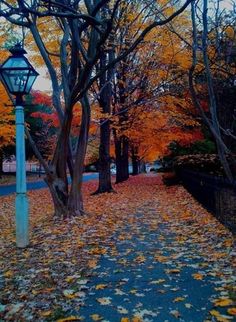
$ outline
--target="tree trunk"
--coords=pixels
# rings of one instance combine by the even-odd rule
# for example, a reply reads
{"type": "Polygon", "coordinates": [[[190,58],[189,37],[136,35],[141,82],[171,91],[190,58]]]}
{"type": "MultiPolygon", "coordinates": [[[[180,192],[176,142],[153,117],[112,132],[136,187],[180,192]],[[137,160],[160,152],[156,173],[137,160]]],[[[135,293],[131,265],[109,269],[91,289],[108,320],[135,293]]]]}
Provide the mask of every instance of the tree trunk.
{"type": "Polygon", "coordinates": [[[132,175],[138,175],[139,173],[139,165],[138,148],[133,146],[132,145],[131,152],[132,168],[132,175]]]}
{"type": "Polygon", "coordinates": [[[109,192],[113,191],[111,181],[110,160],[111,162],[110,153],[110,126],[109,121],[101,125],[100,130],[100,136],[99,157],[99,185],[98,189],[95,193],[100,193],[109,192]]]}
{"type": "MultiPolygon", "coordinates": [[[[111,176],[110,165],[111,161],[110,154],[110,121],[105,119],[106,120],[101,120],[100,131],[99,159],[99,186],[95,194],[100,193],[110,192],[114,191],[112,187],[111,180],[111,176]]],[[[112,89],[110,81],[113,75],[113,71],[108,69],[108,72],[103,74],[100,78],[100,86],[101,90],[100,94],[99,103],[103,113],[110,114],[111,110],[111,105],[112,89]]],[[[100,60],[100,65],[101,69],[106,65],[107,57],[106,52],[102,52],[100,60]]],[[[113,50],[109,52],[108,61],[112,60],[114,55],[113,50]]]]}
{"type": "MultiPolygon", "coordinates": [[[[61,162],[62,158],[58,158],[57,163],[53,162],[49,165],[50,171],[46,176],[45,180],[50,190],[51,195],[53,200],[55,215],[57,217],[63,218],[67,218],[73,216],[81,215],[84,213],[83,209],[82,190],[81,192],[82,185],[84,162],[86,153],[90,120],[90,104],[86,95],[81,101],[82,107],[82,119],[78,141],[75,154],[75,158],[73,176],[71,186],[69,191],[68,186],[68,180],[61,176],[60,178],[60,171],[61,169],[63,174],[66,169],[66,162],[67,158],[65,155],[64,161],[64,165],[65,169],[63,171],[62,164],[57,164],[61,162]]],[[[62,135],[63,142],[60,145],[60,149],[66,141],[62,135]]]]}
{"type": "Polygon", "coordinates": [[[3,172],[3,153],[1,149],[0,150],[0,178],[2,178],[3,172]]]}
{"type": "Polygon", "coordinates": [[[140,172],[143,173],[147,173],[146,169],[146,165],[144,161],[140,161],[140,172]]]}
{"type": "Polygon", "coordinates": [[[116,164],[116,183],[119,183],[125,181],[129,178],[129,141],[127,137],[123,135],[120,137],[115,139],[115,144],[116,164]]]}
{"type": "Polygon", "coordinates": [[[87,95],[81,100],[82,108],[82,119],[80,131],[79,138],[77,146],[74,167],[74,172],[68,202],[68,210],[69,215],[83,215],[84,211],[82,193],[82,185],[84,165],[88,141],[88,138],[90,122],[91,113],[90,104],[87,95]]]}

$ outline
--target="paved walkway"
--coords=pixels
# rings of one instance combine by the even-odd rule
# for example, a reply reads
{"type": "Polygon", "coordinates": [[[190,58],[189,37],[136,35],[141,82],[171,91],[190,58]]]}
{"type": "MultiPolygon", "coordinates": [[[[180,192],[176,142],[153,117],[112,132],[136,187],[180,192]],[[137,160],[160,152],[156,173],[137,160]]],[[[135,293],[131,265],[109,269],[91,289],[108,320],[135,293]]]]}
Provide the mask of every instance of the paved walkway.
{"type": "MultiPolygon", "coordinates": [[[[184,253],[179,254],[182,250],[176,243],[168,231],[168,226],[163,225],[160,230],[151,233],[148,229],[142,228],[137,236],[133,235],[131,239],[127,241],[118,241],[117,246],[118,256],[109,253],[103,257],[91,280],[92,287],[84,307],[79,310],[80,316],[85,317],[85,321],[93,321],[94,314],[100,315],[101,320],[112,321],[119,321],[124,317],[132,318],[139,317],[141,321],[174,321],[178,318],[183,321],[194,322],[205,320],[213,304],[208,300],[214,293],[214,278],[210,276],[202,280],[197,280],[193,278],[193,274],[199,274],[199,268],[202,274],[207,275],[211,267],[201,268],[198,255],[189,255],[186,248],[184,253]],[[158,249],[162,250],[158,254],[158,249]]],[[[127,235],[131,234],[127,229],[127,235]]]]}
{"type": "Polygon", "coordinates": [[[233,269],[230,262],[231,256],[221,261],[223,254],[228,249],[222,245],[227,244],[223,237],[212,236],[213,240],[206,245],[206,234],[210,235],[213,231],[207,231],[208,227],[203,228],[202,233],[195,230],[199,228],[194,220],[186,220],[184,227],[182,222],[174,222],[175,218],[168,222],[163,223],[163,216],[159,217],[158,209],[151,204],[143,208],[135,215],[136,226],[132,220],[131,224],[127,224],[124,230],[114,237],[111,242],[112,246],[103,256],[89,278],[90,291],[83,305],[78,312],[80,317],[87,322],[92,321],[128,322],[149,321],[169,322],[173,321],[199,322],[208,321],[232,321],[233,317],[227,313],[224,302],[233,304],[232,300],[228,298],[227,288],[231,289],[235,280],[233,269]],[[195,242],[199,237],[199,243],[195,242]],[[212,318],[216,314],[217,318],[212,318]]]}

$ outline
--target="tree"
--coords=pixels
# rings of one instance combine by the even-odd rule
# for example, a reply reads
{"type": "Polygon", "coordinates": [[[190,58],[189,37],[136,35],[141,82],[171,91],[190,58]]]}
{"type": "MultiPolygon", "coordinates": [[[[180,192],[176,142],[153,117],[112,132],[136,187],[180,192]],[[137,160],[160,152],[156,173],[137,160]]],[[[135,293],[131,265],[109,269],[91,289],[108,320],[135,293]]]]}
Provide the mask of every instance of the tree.
{"type": "Polygon", "coordinates": [[[52,196],[56,215],[60,217],[67,217],[84,213],[81,187],[84,162],[87,146],[91,111],[88,91],[93,83],[107,70],[115,65],[133,51],[149,32],[155,27],[164,25],[173,19],[183,11],[192,0],[188,0],[172,14],[165,19],[159,14],[155,13],[145,29],[133,37],[133,41],[126,50],[101,69],[96,71],[95,67],[100,57],[102,49],[106,45],[110,35],[116,31],[116,14],[118,10],[122,11],[123,1],[119,0],[114,1],[98,0],[93,1],[87,0],[83,1],[36,1],[31,2],[22,0],[8,2],[0,1],[0,16],[5,18],[11,24],[25,28],[31,34],[51,79],[53,92],[52,101],[60,122],[60,128],[53,157],[49,166],[31,140],[35,152],[46,172],[46,180],[52,196]],[[74,151],[72,149],[70,138],[74,106],[80,101],[82,111],[81,124],[74,151]],[[46,42],[52,38],[51,34],[58,45],[53,49],[46,42]],[[106,18],[102,18],[102,10],[109,4],[109,11],[106,18]],[[69,169],[72,180],[71,186],[68,185],[67,164],[69,169]],[[41,31],[42,24],[47,33],[41,31]]]}
{"type": "MultiPolygon", "coordinates": [[[[164,127],[162,132],[160,140],[156,135],[155,126],[151,124],[159,119],[159,116],[163,115],[163,110],[160,112],[160,106],[164,105],[165,109],[169,112],[169,116],[165,117],[167,125],[167,119],[171,119],[174,124],[180,122],[176,129],[181,127],[183,116],[186,124],[188,119],[193,122],[191,114],[189,109],[190,105],[185,102],[184,92],[187,85],[187,78],[188,72],[191,62],[191,53],[180,38],[171,31],[171,27],[176,29],[184,36],[186,33],[186,28],[191,26],[190,20],[185,16],[179,16],[171,25],[164,26],[161,30],[152,30],[146,38],[126,60],[119,65],[116,72],[115,97],[113,110],[118,119],[113,128],[116,148],[117,172],[117,183],[127,179],[129,174],[128,169],[129,154],[130,154],[134,169],[133,173],[137,175],[139,161],[143,159],[152,151],[153,155],[157,155],[157,144],[152,142],[156,139],[159,143],[164,143],[167,152],[167,147],[170,141],[165,138],[165,132],[164,127]],[[185,107],[185,111],[177,110],[177,106],[185,107]],[[146,148],[142,150],[141,143],[146,144],[146,148]],[[145,139],[145,132],[141,129],[145,127],[147,135],[145,139]],[[146,117],[149,123],[145,122],[146,117]],[[151,116],[149,119],[149,112],[151,116]],[[149,125],[151,130],[148,129],[149,125]]],[[[176,140],[178,140],[178,132],[176,132],[176,140]]],[[[130,37],[125,33],[125,39],[130,37]]],[[[174,126],[167,127],[173,130],[174,126]]],[[[171,139],[174,140],[174,132],[171,139]]],[[[168,8],[168,10],[173,10],[173,8],[168,8]]],[[[156,129],[158,129],[158,124],[156,124],[156,129]]]]}
{"type": "MultiPolygon", "coordinates": [[[[203,120],[209,128],[216,143],[217,151],[226,175],[229,180],[232,181],[233,177],[227,158],[230,153],[230,147],[225,144],[223,134],[228,131],[228,134],[233,136],[233,133],[221,127],[219,120],[219,111],[218,107],[215,80],[221,78],[225,81],[229,81],[230,70],[229,65],[226,68],[225,63],[229,63],[230,52],[226,55],[222,53],[222,34],[225,34],[225,27],[220,26],[220,10],[219,1],[216,2],[215,13],[215,21],[212,23],[208,15],[208,1],[204,0],[202,8],[202,17],[200,24],[202,30],[198,32],[196,6],[192,2],[193,45],[192,43],[193,61],[189,74],[189,84],[194,104],[200,113],[203,120]],[[207,96],[209,103],[209,112],[208,114],[203,110],[199,101],[199,92],[197,86],[195,86],[199,81],[199,79],[205,81],[207,92],[207,96]],[[222,60],[222,54],[227,58],[222,60]]],[[[231,45],[228,50],[232,51],[233,45],[233,39],[231,39],[231,45]]]]}
{"type": "Polygon", "coordinates": [[[0,109],[0,177],[3,173],[3,169],[4,149],[7,147],[14,145],[15,131],[13,108],[12,106],[9,106],[11,103],[5,92],[4,88],[0,85],[0,96],[1,100],[0,109]]]}

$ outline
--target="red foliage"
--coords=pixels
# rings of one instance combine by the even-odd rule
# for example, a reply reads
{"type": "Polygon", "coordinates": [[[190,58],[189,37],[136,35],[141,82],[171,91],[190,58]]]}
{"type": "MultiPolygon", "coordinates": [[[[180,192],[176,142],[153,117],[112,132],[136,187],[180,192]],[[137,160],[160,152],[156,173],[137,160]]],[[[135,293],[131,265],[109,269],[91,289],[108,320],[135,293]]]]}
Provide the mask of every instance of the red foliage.
{"type": "Polygon", "coordinates": [[[194,142],[204,140],[204,136],[200,129],[193,129],[186,132],[184,132],[188,135],[183,135],[183,138],[179,140],[179,144],[186,147],[194,143],[194,142]]]}
{"type": "Polygon", "coordinates": [[[42,105],[50,107],[52,104],[52,100],[51,96],[50,96],[47,94],[43,92],[38,91],[34,91],[32,95],[33,97],[33,103],[37,105],[38,103],[38,105],[42,105]]]}
{"type": "Polygon", "coordinates": [[[46,123],[51,123],[51,126],[58,127],[59,127],[59,122],[58,115],[55,113],[50,113],[52,114],[41,112],[33,112],[35,113],[31,113],[31,116],[35,118],[40,118],[46,123]]]}
{"type": "Polygon", "coordinates": [[[209,105],[207,101],[205,100],[201,100],[200,103],[201,106],[204,111],[207,112],[209,111],[209,105]]]}

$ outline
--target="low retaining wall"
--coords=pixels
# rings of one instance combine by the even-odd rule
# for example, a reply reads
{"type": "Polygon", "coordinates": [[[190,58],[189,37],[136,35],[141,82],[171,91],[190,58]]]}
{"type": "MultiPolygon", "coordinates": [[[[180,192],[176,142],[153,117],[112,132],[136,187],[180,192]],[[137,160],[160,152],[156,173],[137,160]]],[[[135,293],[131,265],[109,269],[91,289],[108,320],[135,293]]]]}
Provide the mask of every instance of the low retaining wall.
{"type": "Polygon", "coordinates": [[[186,189],[209,211],[215,215],[217,219],[230,229],[236,234],[236,181],[233,183],[231,183],[226,179],[188,170],[178,170],[177,173],[186,189]]]}

